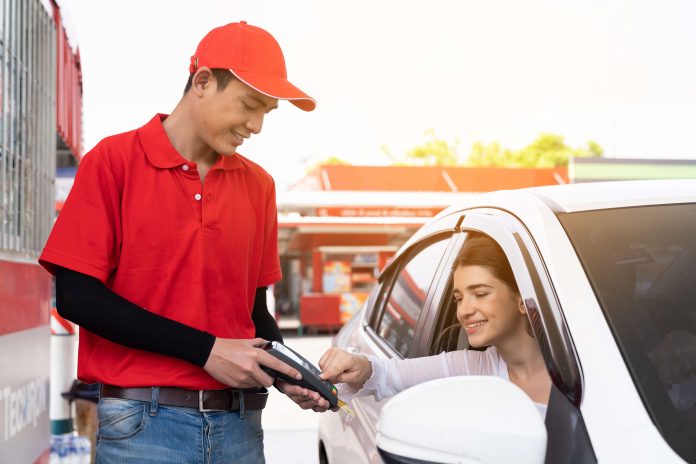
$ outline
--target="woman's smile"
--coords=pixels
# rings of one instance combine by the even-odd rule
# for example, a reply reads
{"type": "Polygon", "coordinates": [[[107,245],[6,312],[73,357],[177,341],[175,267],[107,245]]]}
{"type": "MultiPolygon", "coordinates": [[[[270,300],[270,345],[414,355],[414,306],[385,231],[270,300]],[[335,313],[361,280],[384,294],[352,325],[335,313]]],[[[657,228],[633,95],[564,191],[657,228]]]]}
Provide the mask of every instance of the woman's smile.
{"type": "Polygon", "coordinates": [[[465,321],[465,327],[467,334],[471,335],[478,331],[479,327],[480,328],[488,322],[487,320],[469,320],[465,321]]]}

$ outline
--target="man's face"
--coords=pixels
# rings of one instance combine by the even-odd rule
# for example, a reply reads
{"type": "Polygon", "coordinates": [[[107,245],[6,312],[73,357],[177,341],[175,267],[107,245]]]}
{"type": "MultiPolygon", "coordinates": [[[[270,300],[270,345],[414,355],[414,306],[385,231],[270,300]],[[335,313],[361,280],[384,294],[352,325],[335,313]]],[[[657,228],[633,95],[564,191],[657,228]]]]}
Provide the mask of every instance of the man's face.
{"type": "Polygon", "coordinates": [[[198,88],[200,99],[195,111],[195,121],[198,137],[215,152],[222,155],[233,155],[248,137],[260,133],[265,115],[278,106],[278,100],[260,93],[237,79],[231,80],[223,90],[218,91],[217,83],[211,73],[211,79],[207,84],[198,88]]]}

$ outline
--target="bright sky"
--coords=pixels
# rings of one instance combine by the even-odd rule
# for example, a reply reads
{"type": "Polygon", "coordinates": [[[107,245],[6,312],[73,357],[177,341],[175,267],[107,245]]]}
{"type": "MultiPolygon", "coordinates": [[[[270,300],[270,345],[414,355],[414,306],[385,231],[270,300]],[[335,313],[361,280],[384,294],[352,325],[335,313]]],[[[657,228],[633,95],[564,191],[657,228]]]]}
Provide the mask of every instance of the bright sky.
{"type": "Polygon", "coordinates": [[[319,101],[315,112],[306,113],[285,102],[266,119],[263,132],[245,143],[241,152],[268,169],[281,189],[302,177],[307,166],[333,155],[355,164],[388,164],[379,146],[385,145],[398,154],[425,140],[424,132],[432,128],[441,139],[460,140],[460,151],[467,155],[473,141],[498,141],[510,148],[523,147],[543,131],[563,134],[571,145],[580,146],[592,138],[601,144],[609,157],[696,158],[696,2],[685,0],[365,0],[336,1],[326,0],[61,0],[70,17],[81,52],[84,88],[84,137],[87,150],[107,135],[137,128],[158,112],[169,113],[180,97],[188,75],[188,62],[199,41],[210,28],[241,19],[265,28],[275,36],[284,50],[290,80],[319,101]]]}

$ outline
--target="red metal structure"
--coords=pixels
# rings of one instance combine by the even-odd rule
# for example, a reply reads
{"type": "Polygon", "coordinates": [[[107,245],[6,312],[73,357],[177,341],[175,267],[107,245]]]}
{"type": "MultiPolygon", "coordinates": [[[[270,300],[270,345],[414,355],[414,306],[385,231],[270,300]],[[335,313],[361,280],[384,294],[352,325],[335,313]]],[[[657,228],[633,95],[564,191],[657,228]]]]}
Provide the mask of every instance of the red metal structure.
{"type": "Polygon", "coordinates": [[[83,154],[82,145],[82,77],[79,48],[73,51],[69,42],[66,30],[63,25],[59,7],[56,0],[51,0],[56,30],[57,45],[56,50],[56,86],[57,90],[56,101],[56,127],[58,135],[73,155],[79,160],[83,154]]]}

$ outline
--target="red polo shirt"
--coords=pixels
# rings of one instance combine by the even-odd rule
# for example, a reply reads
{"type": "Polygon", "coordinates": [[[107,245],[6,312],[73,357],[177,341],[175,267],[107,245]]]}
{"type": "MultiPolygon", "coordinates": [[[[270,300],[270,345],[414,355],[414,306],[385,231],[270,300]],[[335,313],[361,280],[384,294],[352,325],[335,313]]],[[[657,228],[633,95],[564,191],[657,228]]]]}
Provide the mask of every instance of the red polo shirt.
{"type": "MultiPolygon", "coordinates": [[[[53,228],[39,261],[52,274],[56,265],[95,277],[124,298],[152,312],[223,338],[254,338],[255,331],[251,316],[256,288],[277,282],[281,277],[277,247],[277,214],[273,179],[262,168],[240,155],[221,156],[207,174],[203,185],[195,164],[184,159],[171,144],[162,126],[165,115],[158,115],[140,129],[104,139],[81,160],[73,187],[53,228]]],[[[130,348],[111,342],[83,329],[80,333],[78,377],[87,382],[97,381],[120,386],[178,386],[193,389],[225,388],[199,367],[178,359],[130,348]]]]}

